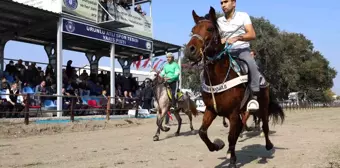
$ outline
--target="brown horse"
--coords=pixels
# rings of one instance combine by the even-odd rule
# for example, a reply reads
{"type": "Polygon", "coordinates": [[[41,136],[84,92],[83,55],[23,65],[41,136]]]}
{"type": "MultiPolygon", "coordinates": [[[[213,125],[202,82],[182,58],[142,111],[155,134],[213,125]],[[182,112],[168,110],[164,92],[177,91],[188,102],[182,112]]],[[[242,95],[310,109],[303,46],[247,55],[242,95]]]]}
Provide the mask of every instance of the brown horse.
{"type": "MultiPolygon", "coordinates": [[[[199,130],[200,137],[211,152],[221,150],[225,145],[222,140],[217,139],[213,142],[207,137],[207,131],[216,116],[222,116],[228,118],[230,125],[230,129],[228,137],[229,147],[226,158],[230,158],[230,167],[236,167],[236,161],[235,148],[237,140],[242,130],[244,121],[242,121],[240,115],[244,115],[246,108],[245,104],[249,101],[249,93],[247,73],[243,69],[243,75],[241,76],[236,66],[246,68],[237,59],[231,56],[221,43],[221,38],[219,34],[219,28],[217,22],[216,14],[214,8],[210,7],[209,13],[204,17],[199,17],[193,9],[192,13],[195,25],[192,29],[192,36],[190,40],[187,44],[184,52],[185,56],[194,64],[203,63],[204,69],[201,75],[202,89],[202,97],[206,107],[202,124],[199,130]],[[235,61],[239,62],[235,65],[235,61]],[[240,77],[244,77],[243,81],[240,77]]],[[[269,116],[273,117],[273,121],[275,125],[281,118],[281,123],[284,121],[285,115],[282,109],[277,102],[270,98],[268,85],[261,87],[260,92],[258,96],[259,108],[256,113],[261,119],[263,123],[262,128],[265,135],[266,150],[270,150],[274,147],[269,138],[269,116]]],[[[245,120],[248,118],[241,117],[245,120]]]]}

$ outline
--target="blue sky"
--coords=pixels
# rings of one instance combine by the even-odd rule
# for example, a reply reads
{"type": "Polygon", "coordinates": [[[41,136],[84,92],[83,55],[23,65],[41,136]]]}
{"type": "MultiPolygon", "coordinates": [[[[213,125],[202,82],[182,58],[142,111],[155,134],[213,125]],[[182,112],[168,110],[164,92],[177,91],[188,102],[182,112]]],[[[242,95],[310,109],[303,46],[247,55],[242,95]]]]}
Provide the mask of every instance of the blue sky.
{"type": "MultiPolygon", "coordinates": [[[[329,60],[331,67],[335,67],[340,74],[340,62],[335,60],[339,52],[337,51],[338,43],[338,39],[340,39],[340,19],[335,16],[340,16],[338,8],[340,5],[340,0],[327,0],[325,4],[318,0],[313,1],[307,0],[301,0],[297,1],[289,0],[282,1],[264,0],[258,1],[238,0],[237,5],[237,10],[246,12],[250,15],[257,17],[263,16],[282,30],[293,32],[303,33],[306,37],[312,41],[316,50],[318,50],[329,60]]],[[[208,11],[210,6],[214,7],[216,11],[220,11],[220,0],[203,0],[199,1],[195,0],[174,0],[168,1],[162,0],[152,1],[154,32],[154,38],[179,45],[185,44],[189,39],[189,33],[193,25],[193,21],[191,13],[194,9],[198,15],[205,15],[208,11]]],[[[13,42],[12,41],[6,44],[5,53],[5,58],[20,59],[41,62],[47,62],[48,60],[42,46],[13,42]]],[[[83,53],[64,51],[64,65],[70,59],[77,60],[73,62],[74,66],[85,66],[88,62],[83,53]]],[[[340,77],[338,75],[334,82],[333,91],[340,96],[340,77]]],[[[108,66],[109,58],[102,58],[99,65],[108,66]]],[[[143,5],[144,10],[149,13],[148,5],[143,5]]]]}

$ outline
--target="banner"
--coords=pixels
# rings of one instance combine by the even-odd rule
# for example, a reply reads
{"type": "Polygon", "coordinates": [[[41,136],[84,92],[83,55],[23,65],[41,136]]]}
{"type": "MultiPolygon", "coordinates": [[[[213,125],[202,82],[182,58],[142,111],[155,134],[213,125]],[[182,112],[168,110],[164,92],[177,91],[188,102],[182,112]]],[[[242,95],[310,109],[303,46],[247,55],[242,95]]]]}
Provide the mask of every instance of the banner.
{"type": "Polygon", "coordinates": [[[152,30],[152,18],[148,16],[144,16],[140,14],[132,9],[131,10],[127,10],[122,7],[118,5],[109,5],[108,7],[108,11],[115,19],[115,21],[133,25],[133,27],[129,27],[121,28],[120,29],[125,31],[135,33],[139,35],[152,38],[153,37],[152,30]]]}
{"type": "Polygon", "coordinates": [[[63,12],[69,13],[74,15],[88,19],[92,21],[97,22],[98,10],[98,0],[61,0],[63,1],[62,8],[63,12]]]}
{"type": "Polygon", "coordinates": [[[153,42],[150,40],[148,40],[121,33],[108,30],[98,27],[72,20],[63,18],[63,27],[62,31],[65,33],[84,37],[103,41],[110,43],[139,49],[149,51],[151,52],[153,47],[153,42]]]}
{"type": "Polygon", "coordinates": [[[52,12],[57,13],[61,13],[61,0],[12,0],[15,2],[21,3],[26,5],[38,8],[52,12]]]}

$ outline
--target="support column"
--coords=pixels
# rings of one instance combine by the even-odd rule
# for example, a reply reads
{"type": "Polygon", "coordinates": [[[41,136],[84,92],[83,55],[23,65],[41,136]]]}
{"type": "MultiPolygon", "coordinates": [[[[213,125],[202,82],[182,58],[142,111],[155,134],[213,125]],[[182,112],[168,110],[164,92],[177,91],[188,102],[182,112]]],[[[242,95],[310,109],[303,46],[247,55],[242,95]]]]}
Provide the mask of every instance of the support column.
{"type": "Polygon", "coordinates": [[[111,104],[115,104],[115,44],[111,44],[110,57],[111,66],[110,73],[110,90],[111,104]]]}
{"type": "Polygon", "coordinates": [[[118,58],[118,62],[119,62],[121,66],[123,71],[123,76],[125,73],[130,74],[130,68],[132,63],[132,59],[130,58],[118,58]]]}
{"type": "Polygon", "coordinates": [[[152,19],[152,1],[150,1],[149,6],[149,15],[152,19]]]}
{"type": "Polygon", "coordinates": [[[99,54],[91,53],[85,53],[86,56],[90,64],[90,70],[91,74],[95,74],[96,76],[98,75],[99,61],[101,57],[102,56],[97,55],[99,54]]]}
{"type": "Polygon", "coordinates": [[[57,26],[57,41],[56,45],[57,51],[56,49],[57,55],[57,72],[56,70],[57,78],[57,96],[58,94],[57,101],[57,108],[58,112],[57,113],[57,117],[62,117],[62,97],[58,97],[62,95],[62,84],[63,75],[62,71],[63,57],[63,51],[62,53],[63,47],[62,49],[63,44],[62,27],[62,19],[60,16],[57,26]]]}
{"type": "MultiPolygon", "coordinates": [[[[0,77],[4,76],[3,75],[3,73],[5,69],[4,58],[4,52],[5,46],[7,42],[8,41],[0,38],[0,77]]],[[[1,87],[1,83],[0,85],[1,87]]]]}
{"type": "Polygon", "coordinates": [[[178,63],[180,68],[179,83],[179,89],[182,89],[182,65],[181,62],[182,64],[181,55],[181,51],[183,50],[179,49],[178,54],[178,63]]]}
{"type": "Polygon", "coordinates": [[[49,64],[51,64],[55,73],[57,70],[57,57],[56,46],[54,45],[46,45],[45,44],[44,49],[47,55],[49,60],[49,64]]]}

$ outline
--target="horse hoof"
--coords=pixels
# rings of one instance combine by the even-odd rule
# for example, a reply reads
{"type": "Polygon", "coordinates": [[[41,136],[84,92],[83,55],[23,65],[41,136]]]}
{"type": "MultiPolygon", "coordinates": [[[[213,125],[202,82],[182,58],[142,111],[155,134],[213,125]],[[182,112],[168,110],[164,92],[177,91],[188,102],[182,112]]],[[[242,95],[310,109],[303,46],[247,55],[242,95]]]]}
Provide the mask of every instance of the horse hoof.
{"type": "Polygon", "coordinates": [[[229,168],[236,168],[236,164],[231,164],[230,163],[229,168]]]}
{"type": "Polygon", "coordinates": [[[166,132],[170,131],[170,127],[165,126],[164,128],[164,132],[166,132]]]}
{"type": "Polygon", "coordinates": [[[270,143],[266,144],[266,148],[268,151],[272,149],[273,149],[273,145],[270,141],[270,143]]]}
{"type": "Polygon", "coordinates": [[[179,132],[177,132],[176,131],[175,136],[179,136],[179,132]]]}
{"type": "Polygon", "coordinates": [[[214,150],[218,151],[224,148],[225,144],[221,139],[215,139],[213,143],[214,145],[215,143],[216,149],[214,150]]]}
{"type": "Polygon", "coordinates": [[[154,136],[153,139],[153,141],[159,141],[159,137],[158,136],[154,136]]]}
{"type": "Polygon", "coordinates": [[[229,159],[231,158],[231,154],[227,152],[226,158],[229,159]]]}
{"type": "Polygon", "coordinates": [[[264,133],[262,132],[261,131],[260,137],[264,137],[264,133]]]}

